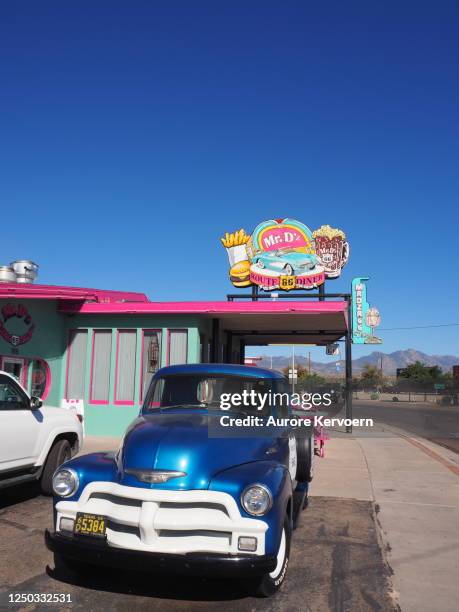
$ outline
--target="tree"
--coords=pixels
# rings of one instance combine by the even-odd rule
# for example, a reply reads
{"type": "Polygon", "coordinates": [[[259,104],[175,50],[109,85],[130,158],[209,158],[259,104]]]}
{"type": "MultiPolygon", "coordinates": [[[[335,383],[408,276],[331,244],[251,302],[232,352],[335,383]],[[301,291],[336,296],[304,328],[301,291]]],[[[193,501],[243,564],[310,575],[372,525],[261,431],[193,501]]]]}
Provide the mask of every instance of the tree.
{"type": "MultiPolygon", "coordinates": [[[[295,370],[297,370],[297,376],[299,377],[303,375],[306,371],[301,365],[297,364],[295,364],[295,370]]],[[[282,369],[284,375],[288,378],[289,378],[289,373],[292,367],[293,366],[289,365],[285,367],[282,369]]]]}
{"type": "Polygon", "coordinates": [[[365,364],[361,373],[360,378],[360,386],[364,389],[376,389],[382,386],[384,382],[383,376],[381,370],[375,366],[370,364],[365,364]]]}
{"type": "Polygon", "coordinates": [[[448,376],[443,372],[439,366],[429,366],[422,362],[417,361],[411,364],[410,364],[401,372],[400,377],[411,382],[418,386],[427,387],[431,387],[436,383],[448,382],[448,376]]]}
{"type": "Polygon", "coordinates": [[[300,387],[307,390],[316,388],[325,385],[327,381],[324,377],[314,372],[309,373],[306,369],[298,372],[298,376],[297,383],[300,387]]]}

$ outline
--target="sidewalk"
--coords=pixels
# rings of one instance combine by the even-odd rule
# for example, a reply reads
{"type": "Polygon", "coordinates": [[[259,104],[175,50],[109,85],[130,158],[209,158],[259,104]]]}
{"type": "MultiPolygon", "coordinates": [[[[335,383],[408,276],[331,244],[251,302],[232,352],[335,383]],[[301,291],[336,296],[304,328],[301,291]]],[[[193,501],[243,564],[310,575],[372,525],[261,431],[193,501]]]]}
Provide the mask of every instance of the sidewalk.
{"type": "Polygon", "coordinates": [[[338,433],[326,444],[326,457],[316,461],[316,471],[310,495],[373,500],[387,561],[394,573],[391,581],[402,612],[456,611],[459,599],[459,479],[458,456],[434,444],[386,428],[377,435],[352,436],[338,433]]]}

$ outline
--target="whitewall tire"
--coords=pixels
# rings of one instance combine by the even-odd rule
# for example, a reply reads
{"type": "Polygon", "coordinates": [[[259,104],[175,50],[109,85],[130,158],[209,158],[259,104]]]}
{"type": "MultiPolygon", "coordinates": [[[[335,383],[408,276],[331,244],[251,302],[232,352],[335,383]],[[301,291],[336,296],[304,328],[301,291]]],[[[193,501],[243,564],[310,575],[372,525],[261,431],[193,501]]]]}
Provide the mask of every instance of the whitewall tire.
{"type": "Polygon", "coordinates": [[[255,592],[258,597],[268,597],[272,595],[281,588],[286,576],[289,562],[291,538],[291,529],[290,522],[287,516],[286,516],[283,527],[277,557],[277,563],[275,569],[271,572],[266,574],[260,578],[255,586],[255,592]]]}

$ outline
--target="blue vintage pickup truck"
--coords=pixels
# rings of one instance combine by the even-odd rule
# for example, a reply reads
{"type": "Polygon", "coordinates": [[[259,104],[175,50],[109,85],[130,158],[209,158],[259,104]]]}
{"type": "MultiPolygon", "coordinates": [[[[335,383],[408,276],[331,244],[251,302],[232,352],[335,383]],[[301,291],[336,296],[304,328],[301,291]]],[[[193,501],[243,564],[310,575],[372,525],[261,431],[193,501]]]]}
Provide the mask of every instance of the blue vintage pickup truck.
{"type": "Polygon", "coordinates": [[[194,575],[239,577],[249,581],[254,592],[260,596],[269,596],[279,589],[285,579],[289,558],[291,535],[301,511],[306,506],[308,484],[312,477],[313,446],[312,431],[265,425],[270,416],[289,416],[289,405],[275,406],[259,398],[288,391],[286,380],[279,372],[254,367],[220,364],[165,366],[154,375],[139,416],[129,427],[117,452],[94,453],[71,460],[61,466],[53,476],[55,531],[45,533],[46,544],[54,553],[56,567],[83,573],[89,566],[99,565],[162,572],[190,573],[194,575]],[[228,421],[247,422],[248,417],[256,418],[258,426],[228,427],[228,421]],[[244,394],[250,401],[248,405],[240,399],[244,394]]]}

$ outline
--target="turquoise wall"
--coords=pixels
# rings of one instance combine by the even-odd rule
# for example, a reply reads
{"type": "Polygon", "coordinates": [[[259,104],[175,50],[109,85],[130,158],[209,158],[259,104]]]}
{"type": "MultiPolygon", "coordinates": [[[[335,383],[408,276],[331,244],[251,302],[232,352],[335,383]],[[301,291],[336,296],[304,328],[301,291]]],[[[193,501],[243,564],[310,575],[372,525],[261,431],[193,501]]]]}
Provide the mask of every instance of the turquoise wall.
{"type": "Polygon", "coordinates": [[[4,322],[1,314],[3,306],[9,304],[25,306],[31,316],[35,328],[31,339],[25,344],[15,347],[8,343],[4,338],[0,336],[0,355],[5,356],[20,357],[33,359],[39,357],[45,359],[50,368],[51,378],[51,388],[45,403],[52,405],[59,406],[64,390],[62,374],[63,370],[63,355],[65,351],[65,323],[63,317],[57,313],[55,300],[32,300],[0,299],[0,317],[7,330],[12,334],[21,335],[25,333],[28,327],[22,319],[14,317],[4,322]]]}

